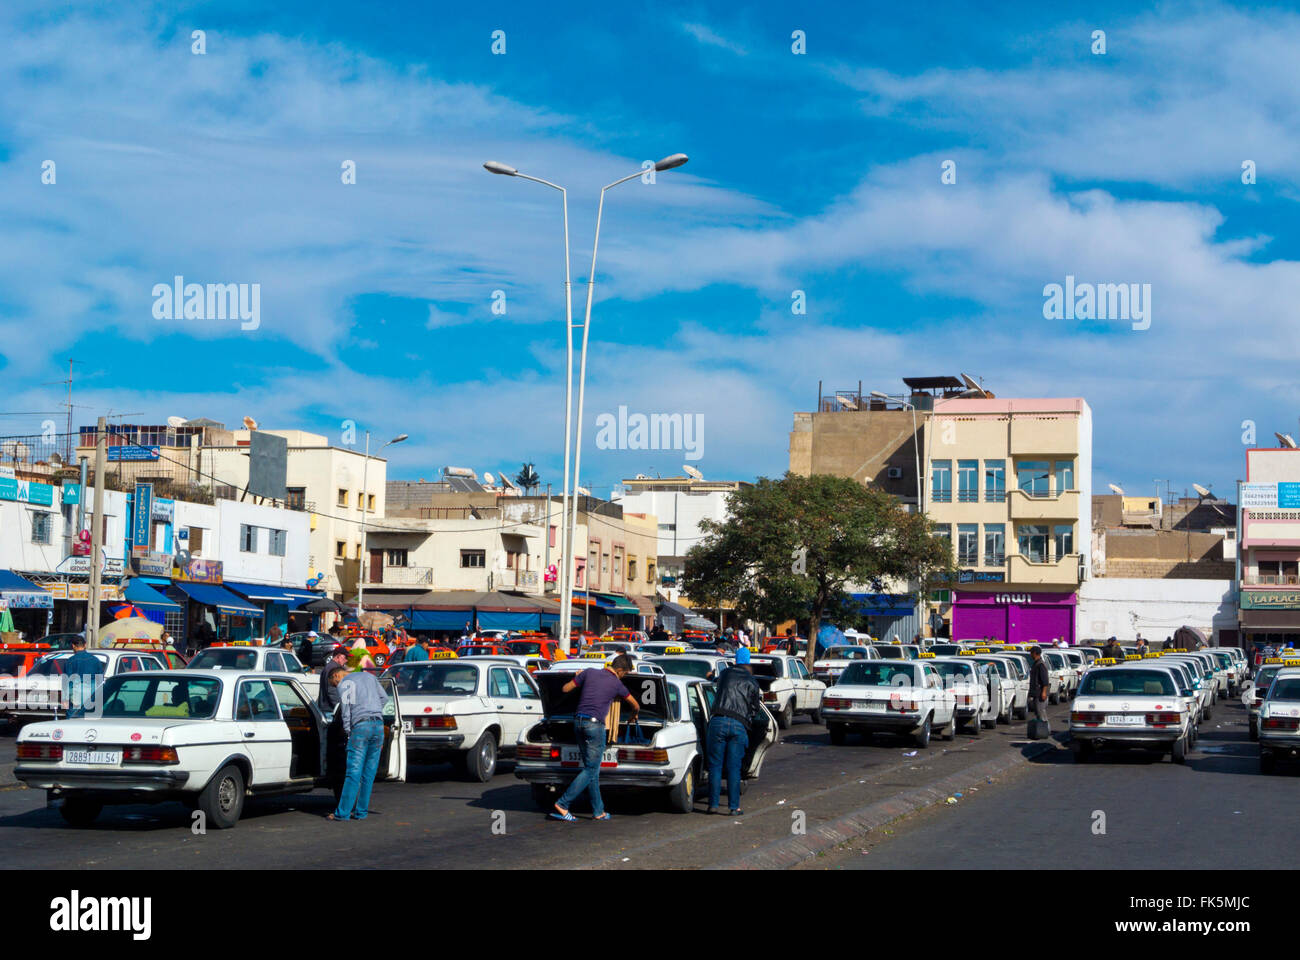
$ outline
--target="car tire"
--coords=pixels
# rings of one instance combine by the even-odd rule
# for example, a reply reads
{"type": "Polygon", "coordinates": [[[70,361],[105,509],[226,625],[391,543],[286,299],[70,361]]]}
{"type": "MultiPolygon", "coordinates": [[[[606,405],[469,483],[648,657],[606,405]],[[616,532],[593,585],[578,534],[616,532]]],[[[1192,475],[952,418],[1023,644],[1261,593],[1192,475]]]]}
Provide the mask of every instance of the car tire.
{"type": "Polygon", "coordinates": [[[533,802],[540,811],[550,813],[553,809],[555,803],[560,796],[558,789],[552,786],[544,784],[531,784],[530,789],[533,802]]]}
{"type": "Polygon", "coordinates": [[[373,658],[377,667],[384,667],[388,659],[384,654],[376,654],[373,658]]]}
{"type": "Polygon", "coordinates": [[[919,731],[912,736],[917,747],[924,749],[928,747],[930,742],[931,728],[931,716],[927,715],[919,731]]]}
{"type": "Polygon", "coordinates": [[[466,775],[474,782],[485,783],[491,780],[495,773],[497,764],[497,742],[495,734],[489,730],[484,733],[477,744],[464,754],[462,761],[466,775]]]}
{"type": "Polygon", "coordinates": [[[60,807],[60,813],[65,821],[71,826],[79,828],[90,827],[102,811],[103,804],[84,797],[74,796],[66,797],[60,807]]]}
{"type": "Polygon", "coordinates": [[[1008,704],[1007,709],[997,716],[996,722],[1005,725],[1010,724],[1013,710],[1013,704],[1008,704]]]}
{"type": "Polygon", "coordinates": [[[1171,762],[1181,765],[1185,765],[1187,758],[1188,746],[1185,737],[1181,737],[1172,744],[1170,754],[1171,762]]]}
{"type": "Polygon", "coordinates": [[[950,742],[955,740],[956,735],[957,722],[955,712],[952,718],[945,728],[943,735],[943,740],[950,742]]]}
{"type": "Polygon", "coordinates": [[[680,782],[669,789],[669,808],[676,813],[690,813],[694,808],[695,795],[698,784],[698,769],[693,763],[688,769],[680,782]]]}
{"type": "Polygon", "coordinates": [[[830,744],[838,746],[845,745],[847,738],[847,729],[846,725],[838,723],[831,723],[827,725],[828,737],[830,744]]]}
{"type": "Polygon", "coordinates": [[[1207,708],[1204,714],[1204,719],[1208,720],[1212,719],[1213,715],[1213,708],[1207,708]]]}
{"type": "Polygon", "coordinates": [[[969,735],[976,737],[981,736],[982,725],[978,713],[972,719],[967,721],[966,730],[969,735]]]}
{"type": "Polygon", "coordinates": [[[1054,693],[1049,693],[1048,699],[1049,703],[1054,705],[1058,703],[1060,699],[1059,695],[1054,693]]]}
{"type": "Polygon", "coordinates": [[[782,730],[786,730],[790,728],[793,720],[793,701],[791,701],[781,710],[775,713],[778,728],[782,730]]]}
{"type": "Polygon", "coordinates": [[[236,825],[241,815],[245,797],[245,779],[240,767],[230,764],[221,769],[208,783],[200,793],[198,800],[198,808],[203,814],[207,825],[216,829],[229,829],[236,825]]]}
{"type": "Polygon", "coordinates": [[[1267,775],[1275,773],[1276,768],[1276,756],[1270,752],[1261,752],[1259,760],[1260,772],[1267,775]]]}
{"type": "Polygon", "coordinates": [[[809,713],[809,718],[812,723],[816,725],[821,725],[823,722],[822,714],[820,709],[815,709],[809,713]]]}

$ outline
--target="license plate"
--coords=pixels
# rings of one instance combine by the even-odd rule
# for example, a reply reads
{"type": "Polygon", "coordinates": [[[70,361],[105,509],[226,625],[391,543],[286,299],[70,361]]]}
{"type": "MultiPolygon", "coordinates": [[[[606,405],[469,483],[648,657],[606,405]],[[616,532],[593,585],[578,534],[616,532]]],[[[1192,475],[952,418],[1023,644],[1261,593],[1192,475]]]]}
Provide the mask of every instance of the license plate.
{"type": "Polygon", "coordinates": [[[1106,723],[1109,725],[1140,725],[1144,723],[1144,717],[1140,715],[1106,715],[1106,723]]]}
{"type": "Polygon", "coordinates": [[[77,764],[100,764],[105,765],[120,764],[122,756],[121,750],[111,750],[107,751],[65,751],[63,757],[66,762],[77,764]]]}
{"type": "MultiPolygon", "coordinates": [[[[581,763],[581,758],[580,751],[575,747],[567,747],[562,750],[561,759],[563,763],[581,763]]],[[[612,747],[606,749],[602,757],[602,764],[617,763],[617,747],[612,747]]]]}
{"type": "Polygon", "coordinates": [[[409,733],[413,732],[413,725],[412,721],[408,720],[402,720],[402,733],[409,733]]]}
{"type": "Polygon", "coordinates": [[[882,701],[863,701],[859,703],[860,708],[869,712],[884,712],[887,708],[887,704],[882,701]]]}

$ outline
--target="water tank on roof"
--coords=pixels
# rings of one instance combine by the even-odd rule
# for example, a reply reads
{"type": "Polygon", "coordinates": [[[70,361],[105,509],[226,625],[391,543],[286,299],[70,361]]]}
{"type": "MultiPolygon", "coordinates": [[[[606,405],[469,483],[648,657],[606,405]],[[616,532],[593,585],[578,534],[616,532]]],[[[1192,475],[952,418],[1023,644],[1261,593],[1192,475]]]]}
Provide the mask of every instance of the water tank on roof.
{"type": "Polygon", "coordinates": [[[917,411],[933,411],[934,407],[934,399],[932,395],[924,392],[919,392],[911,394],[910,401],[917,411]]]}

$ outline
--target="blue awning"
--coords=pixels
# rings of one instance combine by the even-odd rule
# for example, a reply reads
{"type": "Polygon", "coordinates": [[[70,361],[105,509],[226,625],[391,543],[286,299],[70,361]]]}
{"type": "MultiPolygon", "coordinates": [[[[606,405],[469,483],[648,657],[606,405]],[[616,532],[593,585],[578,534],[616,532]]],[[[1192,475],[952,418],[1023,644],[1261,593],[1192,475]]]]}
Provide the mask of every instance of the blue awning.
{"type": "Polygon", "coordinates": [[[261,616],[263,611],[223,587],[218,585],[183,582],[176,582],[173,586],[200,604],[214,607],[222,613],[246,616],[261,616]]]}
{"type": "Polygon", "coordinates": [[[140,579],[132,579],[127,582],[124,594],[125,600],[138,606],[147,607],[167,608],[179,610],[180,606],[140,579]]]}
{"type": "Polygon", "coordinates": [[[322,594],[294,588],[232,581],[225,581],[223,586],[230,588],[250,600],[277,603],[286,605],[291,609],[296,609],[304,604],[322,598],[322,594]]]}
{"type": "Polygon", "coordinates": [[[915,600],[909,595],[856,593],[850,596],[859,603],[859,614],[869,616],[904,616],[914,613],[916,608],[915,600]]]}
{"type": "Polygon", "coordinates": [[[29,608],[53,608],[53,595],[38,585],[9,570],[0,569],[0,597],[6,600],[9,607],[14,609],[29,608]]]}
{"type": "Polygon", "coordinates": [[[480,611],[478,615],[479,628],[483,630],[492,629],[508,629],[512,630],[539,629],[540,625],[540,611],[529,612],[480,611]]]}
{"type": "Polygon", "coordinates": [[[410,620],[408,629],[417,631],[426,630],[449,630],[458,631],[463,630],[466,622],[471,621],[473,616],[473,611],[467,608],[448,610],[428,610],[414,609],[410,611],[410,620]]]}

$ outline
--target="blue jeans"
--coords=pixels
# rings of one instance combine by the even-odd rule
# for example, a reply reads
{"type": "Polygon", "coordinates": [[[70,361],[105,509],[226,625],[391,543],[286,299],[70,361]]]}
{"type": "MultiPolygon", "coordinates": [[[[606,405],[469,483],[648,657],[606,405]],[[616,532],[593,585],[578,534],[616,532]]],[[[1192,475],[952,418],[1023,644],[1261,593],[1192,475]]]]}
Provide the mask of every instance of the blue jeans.
{"type": "Polygon", "coordinates": [[[384,741],[384,727],[381,720],[368,720],[354,725],[348,740],[346,774],[340,799],[334,814],[337,819],[363,819],[367,816],[372,787],[376,775],[384,741]]]}
{"type": "Polygon", "coordinates": [[[587,720],[578,720],[574,726],[582,765],[582,769],[556,804],[566,811],[585,787],[588,794],[594,816],[599,817],[605,812],[599,786],[600,766],[606,744],[606,729],[603,723],[587,720]]]}
{"type": "Polygon", "coordinates": [[[725,757],[725,773],[728,784],[729,809],[738,811],[740,798],[741,764],[748,745],[748,732],[741,722],[731,717],[714,717],[709,720],[707,731],[707,752],[709,779],[709,809],[717,808],[719,802],[725,757]]]}

